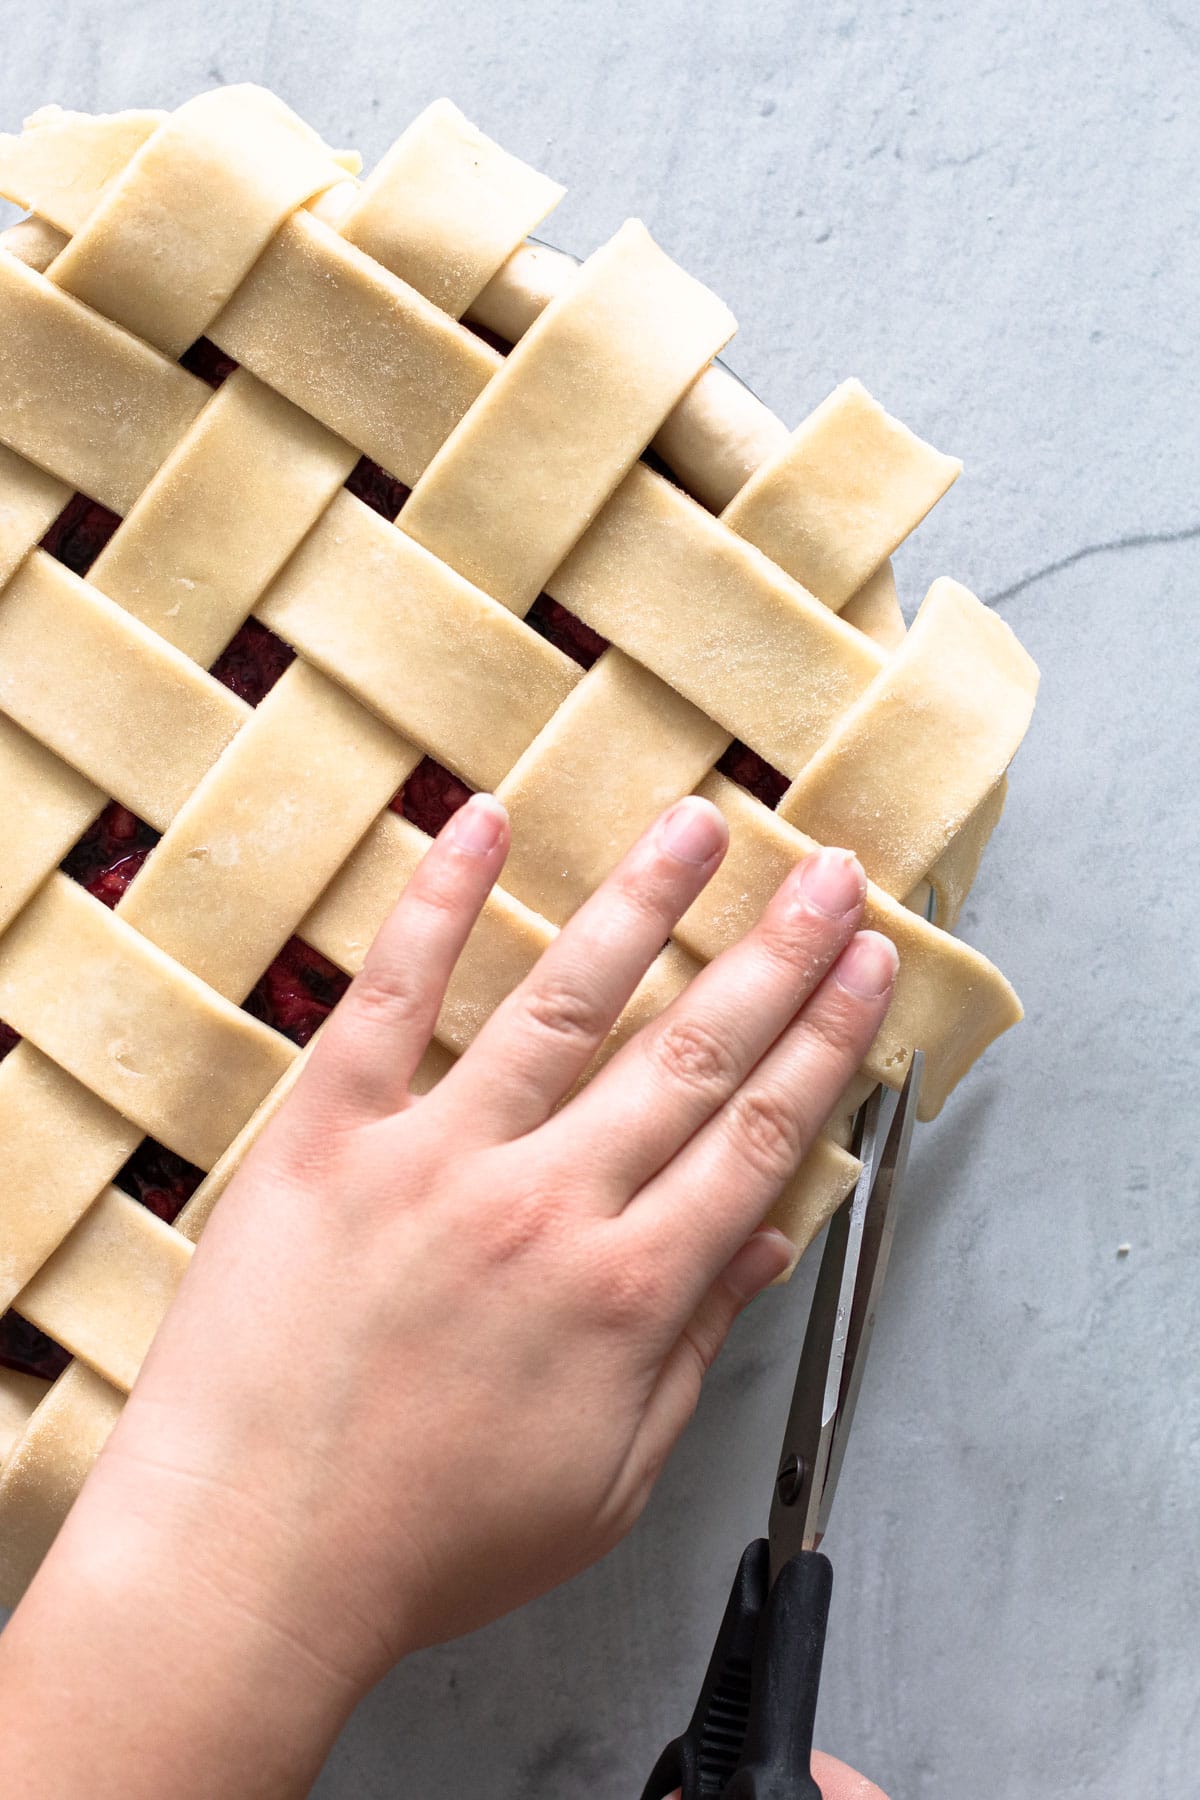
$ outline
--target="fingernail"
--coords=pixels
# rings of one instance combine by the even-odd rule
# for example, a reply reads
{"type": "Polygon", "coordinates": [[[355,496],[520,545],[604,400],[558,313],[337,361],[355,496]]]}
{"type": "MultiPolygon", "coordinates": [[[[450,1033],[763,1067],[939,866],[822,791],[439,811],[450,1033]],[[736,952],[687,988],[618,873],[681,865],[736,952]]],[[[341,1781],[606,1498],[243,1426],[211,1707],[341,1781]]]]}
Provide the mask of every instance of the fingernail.
{"type": "Polygon", "coordinates": [[[797,1260],[797,1247],[781,1232],[773,1228],[764,1228],[754,1233],[733,1258],[724,1272],[724,1280],[736,1295],[746,1303],[789,1270],[797,1260]]]}
{"type": "Polygon", "coordinates": [[[492,795],[476,794],[455,812],[449,824],[449,836],[458,848],[472,854],[484,854],[494,849],[499,842],[507,817],[504,807],[492,795]]]}
{"type": "Polygon", "coordinates": [[[865,931],[856,934],[836,963],[834,973],[840,985],[857,998],[876,999],[889,991],[895,980],[899,962],[897,951],[889,939],[874,931],[865,931]]]}
{"type": "Polygon", "coordinates": [[[692,796],[681,801],[665,815],[660,830],[660,840],[666,849],[679,860],[695,865],[704,865],[725,847],[727,832],[721,815],[708,803],[692,796]]]}
{"type": "Polygon", "coordinates": [[[825,848],[810,855],[800,867],[799,885],[807,900],[814,909],[833,920],[843,918],[859,904],[865,896],[866,882],[862,867],[852,853],[843,849],[825,848]]]}

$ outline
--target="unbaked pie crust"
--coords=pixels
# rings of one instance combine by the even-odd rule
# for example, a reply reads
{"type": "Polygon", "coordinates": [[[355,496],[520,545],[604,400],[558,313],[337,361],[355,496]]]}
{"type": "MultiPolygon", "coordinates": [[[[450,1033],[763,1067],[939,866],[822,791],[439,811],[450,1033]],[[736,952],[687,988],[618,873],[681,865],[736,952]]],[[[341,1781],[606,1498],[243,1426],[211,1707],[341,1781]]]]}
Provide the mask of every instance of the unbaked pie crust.
{"type": "MultiPolygon", "coordinates": [[[[95,118],[48,109],[0,144],[0,189],[31,213],[0,242],[0,780],[6,831],[0,906],[0,1015],[23,1039],[0,1065],[0,1297],[75,1356],[53,1387],[0,1369],[0,1593],[13,1601],[31,1575],[111,1427],[210,1209],[303,1058],[240,1002],[293,933],[351,975],[429,841],[388,802],[426,754],[509,807],[513,852],[452,981],[420,1080],[432,1084],[659,809],[693,790],[716,802],[731,826],[730,854],[644,980],[607,1046],[610,1051],[755,920],[782,875],[818,841],[852,845],[872,877],[866,918],[901,951],[895,1001],[842,1114],[876,1081],[900,1085],[915,1047],[924,1049],[926,1118],[1021,1008],[1006,980],[979,952],[947,935],[1003,803],[1005,772],[1031,718],[1037,671],[1004,623],[953,580],[936,580],[906,632],[888,559],[959,472],[848,380],[792,433],[714,359],[735,330],[728,310],[631,221],[582,265],[528,239],[562,193],[439,101],[419,117],[366,181],[275,97],[233,86],[162,112],[95,118]],[[58,866],[110,797],[163,835],[111,913],[58,866]],[[172,1227],[111,1184],[146,1134],[210,1172],[172,1227]],[[299,653],[260,705],[251,709],[206,671],[251,614],[299,653]],[[120,528],[82,579],[37,546],[76,491],[121,515],[120,528]],[[524,622],[544,592],[609,642],[587,671],[524,622]],[[789,783],[775,811],[714,767],[738,739],[789,783]],[[394,520],[379,516],[344,485],[363,454],[413,491],[394,520]],[[201,336],[239,365],[215,392],[177,360],[201,336]],[[940,925],[921,916],[931,884],[940,925]]],[[[858,1167],[835,1120],[773,1214],[803,1248],[849,1189],[858,1167]]]]}

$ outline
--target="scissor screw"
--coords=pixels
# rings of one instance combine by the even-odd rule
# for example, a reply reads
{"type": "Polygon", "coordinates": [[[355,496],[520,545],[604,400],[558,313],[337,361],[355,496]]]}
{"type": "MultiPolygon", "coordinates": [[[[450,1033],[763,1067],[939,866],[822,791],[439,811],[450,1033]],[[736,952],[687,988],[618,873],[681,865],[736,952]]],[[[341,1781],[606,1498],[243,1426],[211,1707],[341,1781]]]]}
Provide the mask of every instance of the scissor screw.
{"type": "Polygon", "coordinates": [[[793,1454],[785,1460],[777,1476],[777,1491],[783,1506],[793,1506],[799,1499],[803,1488],[805,1473],[805,1462],[801,1456],[793,1454]]]}

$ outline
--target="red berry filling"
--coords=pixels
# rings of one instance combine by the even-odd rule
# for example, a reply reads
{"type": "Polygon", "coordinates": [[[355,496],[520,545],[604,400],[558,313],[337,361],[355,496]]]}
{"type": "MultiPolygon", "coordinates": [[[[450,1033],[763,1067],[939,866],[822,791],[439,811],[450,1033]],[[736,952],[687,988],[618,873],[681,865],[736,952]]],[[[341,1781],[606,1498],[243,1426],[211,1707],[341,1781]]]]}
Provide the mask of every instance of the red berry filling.
{"type": "Polygon", "coordinates": [[[749,791],[770,809],[774,810],[789,785],[788,778],[743,743],[735,740],[717,764],[717,769],[731,780],[749,791]]]}
{"type": "Polygon", "coordinates": [[[212,666],[211,675],[250,705],[257,706],[295,657],[295,651],[256,620],[248,618],[212,666]]]}
{"type": "Polygon", "coordinates": [[[245,1009],[300,1046],[307,1043],[349,985],[349,977],[300,939],[292,937],[260,979],[245,1003],[245,1009]]]}
{"type": "Polygon", "coordinates": [[[411,490],[397,479],[367,457],[362,457],[344,484],[348,491],[369,507],[390,521],[395,520],[411,490]]]}
{"type": "Polygon", "coordinates": [[[0,1317],[0,1365],[23,1373],[41,1377],[49,1381],[60,1375],[71,1360],[69,1353],[15,1312],[10,1311],[0,1317]]]}
{"type": "Polygon", "coordinates": [[[145,1138],[115,1178],[116,1184],[133,1198],[138,1200],[165,1223],[172,1223],[203,1178],[203,1171],[188,1162],[177,1153],[149,1138],[145,1138]]]}
{"type": "Polygon", "coordinates": [[[536,600],[526,616],[526,623],[565,654],[585,669],[590,668],[608,646],[608,641],[544,592],[536,600]]]}
{"type": "Polygon", "coordinates": [[[116,905],[158,839],[159,834],[118,803],[112,801],[63,860],[62,869],[110,908],[116,905]]]}
{"type": "Polygon", "coordinates": [[[427,756],[417,766],[391,803],[390,810],[409,820],[428,835],[435,836],[452,815],[471,796],[472,790],[450,771],[427,756]]]}
{"type": "Polygon", "coordinates": [[[79,576],[85,574],[115,532],[121,520],[117,515],[81,494],[75,494],[45,534],[40,547],[79,576]]]}

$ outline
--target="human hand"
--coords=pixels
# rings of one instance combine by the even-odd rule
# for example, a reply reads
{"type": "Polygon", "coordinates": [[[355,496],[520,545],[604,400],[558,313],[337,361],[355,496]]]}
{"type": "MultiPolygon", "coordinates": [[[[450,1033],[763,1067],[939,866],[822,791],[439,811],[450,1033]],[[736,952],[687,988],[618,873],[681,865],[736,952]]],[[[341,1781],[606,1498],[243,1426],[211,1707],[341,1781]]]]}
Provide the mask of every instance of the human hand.
{"type": "Polygon", "coordinates": [[[242,1577],[302,1635],[367,1682],[407,1650],[472,1629],[587,1566],[629,1530],[697,1400],[701,1380],[742,1304],[785,1268],[791,1247],[777,1235],[751,1236],[861,1060],[885,1012],[896,956],[875,933],[853,938],[865,887],[859,865],[841,851],[810,859],[781,889],[761,921],[559,1111],[663,941],[720,861],[727,837],[719,812],[700,800],[684,801],[637,845],[432,1093],[414,1101],[408,1084],[429,1041],[448,976],[507,849],[507,822],[497,802],[477,796],[431,849],[336,1014],[294,1094],[221,1201],[106,1456],[106,1479],[166,1486],[164,1518],[184,1511],[191,1534],[229,1546],[217,1514],[232,1514],[242,1577]]]}
{"type": "Polygon", "coordinates": [[[812,1758],[812,1773],[821,1790],[823,1800],[887,1800],[887,1796],[871,1781],[836,1759],[815,1751],[812,1758]]]}
{"type": "MultiPolygon", "coordinates": [[[[741,1306],[787,1267],[792,1247],[757,1227],[865,1054],[888,1006],[896,953],[874,933],[855,934],[866,884],[853,857],[827,850],[792,872],[753,931],[713,963],[564,1106],[641,976],[725,852],[725,824],[705,801],[681,801],[639,842],[431,1093],[414,1099],[408,1086],[429,1040],[450,971],[505,857],[508,822],[495,801],[478,796],[458,813],[422,862],[288,1100],[220,1201],[120,1420],[24,1609],[27,1644],[66,1606],[85,1632],[108,1603],[110,1654],[140,1659],[148,1682],[171,1650],[149,1647],[168,1627],[144,1596],[170,1580],[173,1630],[191,1632],[187,1655],[213,1665],[234,1738],[240,1691],[233,1642],[255,1659],[255,1711],[238,1715],[251,1744],[269,1710],[291,1717],[298,1683],[339,1691],[326,1710],[330,1732],[359,1693],[408,1650],[476,1627],[594,1562],[631,1527],[697,1400],[702,1379],[741,1306]]],[[[188,1694],[196,1734],[211,1734],[212,1704],[188,1694]]]]}

